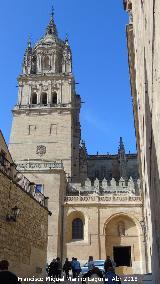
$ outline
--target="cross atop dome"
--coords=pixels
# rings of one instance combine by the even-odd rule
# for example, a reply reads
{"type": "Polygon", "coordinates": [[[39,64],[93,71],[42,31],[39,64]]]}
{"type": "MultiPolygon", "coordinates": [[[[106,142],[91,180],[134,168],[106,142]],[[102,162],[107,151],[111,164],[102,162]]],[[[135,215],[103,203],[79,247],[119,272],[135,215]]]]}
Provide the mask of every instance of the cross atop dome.
{"type": "Polygon", "coordinates": [[[54,16],[54,6],[52,5],[51,16],[52,20],[54,16]]]}

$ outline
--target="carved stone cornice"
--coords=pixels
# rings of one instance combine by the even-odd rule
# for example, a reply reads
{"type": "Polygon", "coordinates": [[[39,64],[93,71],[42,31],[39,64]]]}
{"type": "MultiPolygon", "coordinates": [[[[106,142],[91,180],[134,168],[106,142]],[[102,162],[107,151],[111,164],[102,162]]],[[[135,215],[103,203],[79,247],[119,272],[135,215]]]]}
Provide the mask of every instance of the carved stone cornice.
{"type": "Polygon", "coordinates": [[[74,82],[74,78],[72,74],[72,73],[67,74],[65,73],[58,73],[60,74],[55,73],[51,72],[53,73],[45,73],[45,72],[42,74],[33,74],[25,75],[21,75],[18,77],[18,81],[26,81],[24,82],[33,81],[42,81],[47,80],[45,81],[49,80],[54,81],[54,79],[57,83],[57,80],[68,81],[69,79],[74,82]]]}
{"type": "Polygon", "coordinates": [[[24,172],[43,171],[53,170],[57,169],[60,170],[58,169],[63,169],[63,165],[62,161],[45,162],[44,160],[44,162],[34,161],[20,161],[22,162],[18,162],[16,163],[17,167],[17,170],[20,171],[24,172]]]}
{"type": "Polygon", "coordinates": [[[82,195],[76,196],[65,196],[64,201],[64,205],[68,206],[71,205],[79,205],[83,206],[86,205],[86,206],[94,204],[103,205],[118,206],[123,204],[123,206],[131,206],[132,203],[132,206],[141,207],[142,207],[142,200],[141,196],[120,196],[122,195],[117,196],[111,195],[102,196],[91,194],[93,195],[85,196],[80,196],[82,195]]]}

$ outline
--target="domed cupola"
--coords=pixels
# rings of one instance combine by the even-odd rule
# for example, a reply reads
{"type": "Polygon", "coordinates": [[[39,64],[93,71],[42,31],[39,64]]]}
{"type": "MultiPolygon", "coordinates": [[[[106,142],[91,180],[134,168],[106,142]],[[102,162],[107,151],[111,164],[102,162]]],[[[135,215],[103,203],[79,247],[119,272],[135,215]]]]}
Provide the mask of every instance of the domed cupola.
{"type": "Polygon", "coordinates": [[[30,43],[28,43],[28,47],[25,53],[25,57],[23,65],[23,74],[26,75],[31,74],[44,75],[44,74],[48,75],[53,73],[58,74],[62,73],[65,74],[70,74],[72,71],[72,57],[71,50],[69,46],[68,38],[64,41],[59,38],[56,26],[54,19],[54,13],[52,9],[51,17],[45,33],[43,37],[37,42],[33,48],[32,48],[30,43]]]}

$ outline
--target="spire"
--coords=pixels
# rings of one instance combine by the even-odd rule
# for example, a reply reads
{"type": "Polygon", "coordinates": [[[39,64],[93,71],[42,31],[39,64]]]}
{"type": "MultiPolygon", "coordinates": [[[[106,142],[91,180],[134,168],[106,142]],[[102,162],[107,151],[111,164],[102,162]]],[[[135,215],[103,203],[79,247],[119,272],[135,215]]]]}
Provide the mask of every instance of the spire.
{"type": "Polygon", "coordinates": [[[121,152],[125,152],[125,149],[122,137],[120,137],[119,150],[119,154],[121,152]]]}
{"type": "Polygon", "coordinates": [[[65,44],[67,47],[69,45],[68,34],[69,33],[66,33],[65,44]]]}
{"type": "Polygon", "coordinates": [[[125,152],[125,149],[122,137],[120,137],[120,141],[119,146],[118,153],[120,165],[120,178],[123,177],[126,181],[127,177],[127,164],[125,152]]]}
{"type": "Polygon", "coordinates": [[[31,40],[31,36],[29,35],[28,37],[26,50],[25,51],[25,56],[28,56],[28,54],[32,53],[32,47],[31,40]]]}
{"type": "Polygon", "coordinates": [[[52,4],[51,17],[52,21],[54,17],[54,6],[52,4]]]}
{"type": "Polygon", "coordinates": [[[31,38],[30,34],[28,35],[27,48],[30,49],[31,47],[31,38]]]}
{"type": "Polygon", "coordinates": [[[29,74],[31,73],[32,63],[32,52],[31,39],[30,34],[28,37],[26,50],[25,51],[23,62],[23,74],[29,74]]]}
{"type": "Polygon", "coordinates": [[[54,21],[54,8],[52,5],[51,14],[50,21],[46,29],[46,35],[52,35],[56,37],[58,36],[58,34],[55,22],[54,21]]]}

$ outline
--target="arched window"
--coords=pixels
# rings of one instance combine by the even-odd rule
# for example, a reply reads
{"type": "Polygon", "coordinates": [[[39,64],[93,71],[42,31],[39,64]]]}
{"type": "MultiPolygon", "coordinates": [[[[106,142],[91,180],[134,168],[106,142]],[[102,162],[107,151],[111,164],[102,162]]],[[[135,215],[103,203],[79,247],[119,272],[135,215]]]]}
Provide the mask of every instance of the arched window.
{"type": "Polygon", "coordinates": [[[41,104],[46,106],[47,104],[47,93],[42,93],[41,96],[41,104]]]}
{"type": "Polygon", "coordinates": [[[72,223],[72,239],[84,239],[83,221],[79,218],[77,218],[73,220],[72,223]]]}
{"type": "Polygon", "coordinates": [[[31,97],[31,104],[37,104],[37,94],[35,93],[33,93],[31,97]]]}
{"type": "Polygon", "coordinates": [[[50,67],[50,63],[49,56],[45,56],[43,60],[43,65],[44,69],[49,69],[50,67]]]}
{"type": "Polygon", "coordinates": [[[51,103],[53,104],[57,104],[57,93],[55,91],[52,95],[52,98],[51,103]]]}

